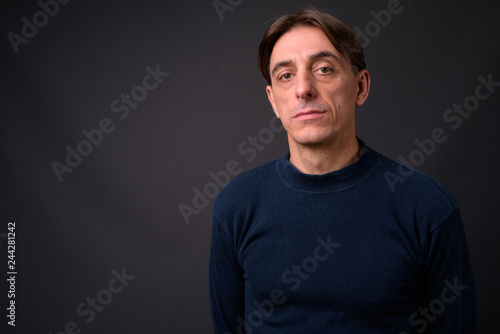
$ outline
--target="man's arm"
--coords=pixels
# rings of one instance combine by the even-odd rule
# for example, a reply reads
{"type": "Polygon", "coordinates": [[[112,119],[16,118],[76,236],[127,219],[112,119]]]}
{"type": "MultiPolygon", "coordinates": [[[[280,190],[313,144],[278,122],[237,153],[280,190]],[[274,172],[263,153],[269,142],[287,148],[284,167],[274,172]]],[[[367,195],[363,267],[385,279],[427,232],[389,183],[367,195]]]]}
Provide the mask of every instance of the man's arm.
{"type": "Polygon", "coordinates": [[[212,315],[214,334],[226,334],[243,333],[245,304],[244,301],[244,283],[243,272],[237,259],[233,238],[217,219],[214,214],[212,225],[212,235],[209,268],[209,278],[210,300],[212,315]]]}
{"type": "Polygon", "coordinates": [[[425,268],[421,283],[422,301],[421,306],[418,312],[418,317],[413,314],[413,326],[418,326],[418,333],[461,334],[477,333],[477,316],[476,289],[463,225],[459,209],[457,207],[441,225],[437,226],[431,233],[429,238],[425,244],[425,249],[427,256],[425,268]]]}

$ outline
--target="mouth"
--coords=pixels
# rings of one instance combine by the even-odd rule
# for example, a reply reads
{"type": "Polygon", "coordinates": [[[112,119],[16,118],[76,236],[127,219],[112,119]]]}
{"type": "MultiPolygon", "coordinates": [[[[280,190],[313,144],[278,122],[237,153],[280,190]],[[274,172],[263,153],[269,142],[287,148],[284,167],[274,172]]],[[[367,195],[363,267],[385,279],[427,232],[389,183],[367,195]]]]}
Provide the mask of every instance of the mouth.
{"type": "Polygon", "coordinates": [[[293,116],[294,119],[301,120],[306,120],[318,118],[322,116],[322,115],[326,112],[321,110],[315,109],[307,109],[309,110],[304,110],[297,113],[293,116]]]}

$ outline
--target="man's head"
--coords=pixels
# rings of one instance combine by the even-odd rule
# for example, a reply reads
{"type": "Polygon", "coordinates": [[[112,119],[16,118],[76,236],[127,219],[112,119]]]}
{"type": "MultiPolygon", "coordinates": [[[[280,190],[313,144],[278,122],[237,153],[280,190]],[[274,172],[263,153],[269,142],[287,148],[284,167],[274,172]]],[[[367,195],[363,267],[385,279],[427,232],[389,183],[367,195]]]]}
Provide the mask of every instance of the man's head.
{"type": "Polygon", "coordinates": [[[270,60],[272,51],[277,40],[283,35],[294,28],[305,26],[317,27],[323,31],[332,44],[339,52],[343,57],[350,61],[355,72],[366,68],[366,66],[363,49],[354,31],[338,19],[327,13],[313,9],[303,9],[294,14],[285,15],[278,18],[266,31],[259,47],[258,58],[258,66],[261,73],[269,84],[272,85],[270,73],[270,60]]]}
{"type": "Polygon", "coordinates": [[[368,95],[370,80],[366,67],[363,50],[354,32],[339,20],[324,12],[309,9],[302,10],[295,14],[280,17],[267,29],[259,49],[259,68],[269,84],[266,88],[270,102],[278,118],[280,118],[289,136],[289,144],[315,145],[328,143],[334,140],[340,143],[354,139],[354,108],[363,104],[368,95]]]}

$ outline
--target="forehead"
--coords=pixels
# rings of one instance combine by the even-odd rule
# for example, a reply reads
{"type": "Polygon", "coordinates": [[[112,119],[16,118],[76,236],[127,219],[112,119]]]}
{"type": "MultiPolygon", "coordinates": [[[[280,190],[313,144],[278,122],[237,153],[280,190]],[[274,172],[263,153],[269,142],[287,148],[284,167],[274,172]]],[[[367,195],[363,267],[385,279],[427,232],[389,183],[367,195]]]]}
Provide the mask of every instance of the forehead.
{"type": "Polygon", "coordinates": [[[270,63],[271,69],[275,63],[286,60],[297,61],[301,59],[306,59],[311,55],[315,54],[322,51],[329,51],[336,55],[341,59],[343,58],[335,48],[326,35],[320,28],[308,26],[303,26],[294,28],[281,36],[276,42],[271,54],[270,63]]]}

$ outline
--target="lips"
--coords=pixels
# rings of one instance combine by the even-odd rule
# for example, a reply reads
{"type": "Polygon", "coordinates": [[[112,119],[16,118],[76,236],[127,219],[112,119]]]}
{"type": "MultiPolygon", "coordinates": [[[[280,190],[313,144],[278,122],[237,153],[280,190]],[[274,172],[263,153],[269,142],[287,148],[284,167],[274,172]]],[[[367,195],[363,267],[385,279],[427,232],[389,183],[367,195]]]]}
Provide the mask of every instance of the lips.
{"type": "Polygon", "coordinates": [[[316,118],[322,116],[325,112],[321,110],[314,109],[310,109],[308,110],[304,110],[297,113],[293,116],[293,118],[301,120],[307,119],[311,119],[316,118]]]}

